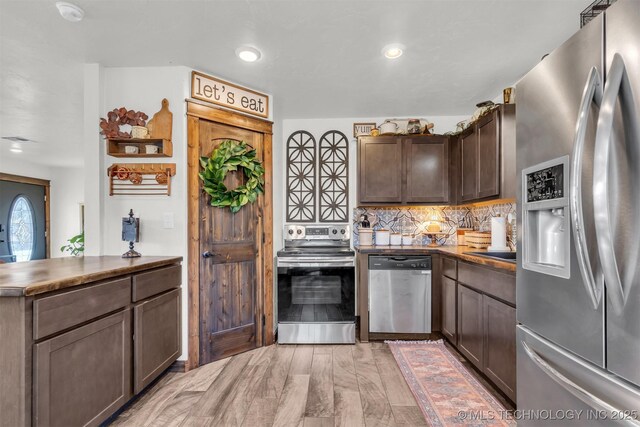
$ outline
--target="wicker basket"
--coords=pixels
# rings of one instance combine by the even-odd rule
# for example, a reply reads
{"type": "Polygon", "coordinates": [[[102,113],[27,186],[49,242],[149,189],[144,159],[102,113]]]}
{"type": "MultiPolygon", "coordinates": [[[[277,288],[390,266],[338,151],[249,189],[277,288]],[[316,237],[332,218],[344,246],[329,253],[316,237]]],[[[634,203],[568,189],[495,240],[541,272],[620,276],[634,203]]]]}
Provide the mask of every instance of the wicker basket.
{"type": "Polygon", "coordinates": [[[485,249],[483,248],[488,248],[491,244],[491,232],[481,232],[469,231],[465,233],[465,241],[467,246],[471,247],[485,249]]]}

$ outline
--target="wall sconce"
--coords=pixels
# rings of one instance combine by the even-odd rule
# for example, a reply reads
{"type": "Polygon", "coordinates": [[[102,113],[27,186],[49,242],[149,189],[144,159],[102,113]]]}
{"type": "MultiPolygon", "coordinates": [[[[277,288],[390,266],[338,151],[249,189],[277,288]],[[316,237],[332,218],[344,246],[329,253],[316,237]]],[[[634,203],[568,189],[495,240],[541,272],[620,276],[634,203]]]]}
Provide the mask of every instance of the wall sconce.
{"type": "Polygon", "coordinates": [[[140,226],[140,218],[134,218],[134,214],[131,208],[128,217],[122,217],[122,241],[129,241],[129,251],[128,251],[122,255],[122,258],[132,258],[141,257],[140,253],[134,250],[134,242],[139,242],[140,226]]]}

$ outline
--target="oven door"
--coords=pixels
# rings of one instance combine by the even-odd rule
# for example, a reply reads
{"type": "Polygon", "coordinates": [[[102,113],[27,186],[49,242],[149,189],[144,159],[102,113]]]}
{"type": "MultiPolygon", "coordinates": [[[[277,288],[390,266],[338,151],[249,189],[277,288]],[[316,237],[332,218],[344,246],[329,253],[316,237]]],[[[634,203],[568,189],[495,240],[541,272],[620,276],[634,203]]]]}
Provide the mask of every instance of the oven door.
{"type": "Polygon", "coordinates": [[[315,259],[278,259],[278,323],[355,323],[355,270],[353,258],[344,258],[326,259],[319,258],[315,259]]]}

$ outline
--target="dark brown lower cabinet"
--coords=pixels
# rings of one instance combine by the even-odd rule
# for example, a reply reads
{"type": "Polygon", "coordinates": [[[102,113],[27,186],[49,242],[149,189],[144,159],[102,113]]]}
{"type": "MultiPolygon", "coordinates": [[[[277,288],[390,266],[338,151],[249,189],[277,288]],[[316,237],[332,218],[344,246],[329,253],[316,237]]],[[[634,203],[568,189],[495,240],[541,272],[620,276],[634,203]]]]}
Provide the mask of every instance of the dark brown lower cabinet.
{"type": "Polygon", "coordinates": [[[459,284],[458,287],[458,300],[457,305],[458,311],[457,315],[458,321],[458,349],[464,355],[478,368],[482,371],[484,362],[484,336],[483,305],[483,295],[480,293],[459,284]]]}
{"type": "Polygon", "coordinates": [[[509,397],[515,402],[516,396],[516,309],[484,294],[483,298],[485,341],[484,364],[484,373],[509,397]]]}
{"type": "Polygon", "coordinates": [[[33,424],[37,426],[89,426],[98,425],[129,400],[132,395],[131,382],[131,309],[126,309],[63,334],[34,345],[34,387],[33,391],[34,417],[33,424]]]}
{"type": "Polygon", "coordinates": [[[181,352],[181,331],[180,326],[181,306],[180,289],[175,289],[169,292],[134,305],[134,393],[138,394],[142,390],[175,361],[181,352]]]}
{"type": "Polygon", "coordinates": [[[457,343],[457,317],[456,319],[457,286],[456,281],[446,276],[441,276],[442,284],[442,316],[441,331],[446,338],[454,345],[457,343]]]}

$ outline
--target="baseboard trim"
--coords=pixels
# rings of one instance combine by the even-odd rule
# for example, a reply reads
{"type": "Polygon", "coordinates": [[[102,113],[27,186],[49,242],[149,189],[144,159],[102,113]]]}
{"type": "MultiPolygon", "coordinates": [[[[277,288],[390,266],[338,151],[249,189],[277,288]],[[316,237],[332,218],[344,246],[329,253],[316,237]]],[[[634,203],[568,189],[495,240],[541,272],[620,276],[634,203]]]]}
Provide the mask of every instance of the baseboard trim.
{"type": "Polygon", "coordinates": [[[168,369],[169,372],[178,372],[182,373],[186,372],[186,361],[182,360],[176,360],[168,369]]]}

